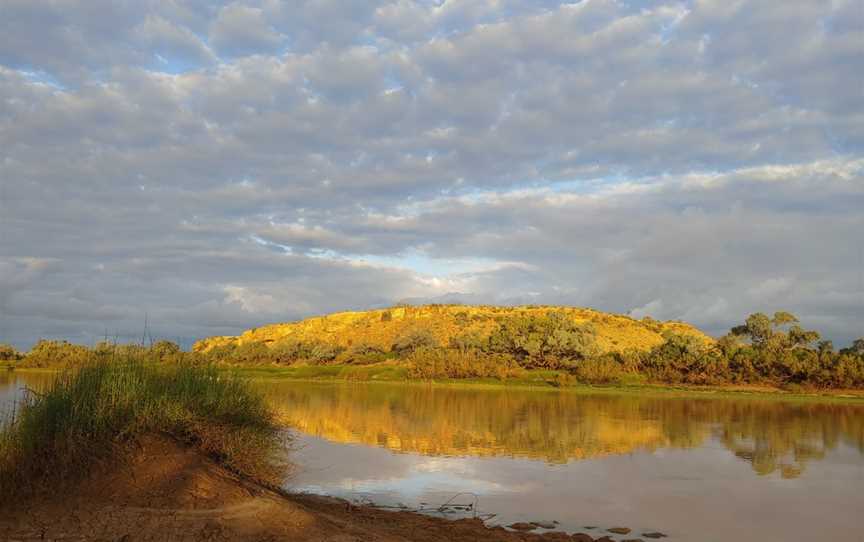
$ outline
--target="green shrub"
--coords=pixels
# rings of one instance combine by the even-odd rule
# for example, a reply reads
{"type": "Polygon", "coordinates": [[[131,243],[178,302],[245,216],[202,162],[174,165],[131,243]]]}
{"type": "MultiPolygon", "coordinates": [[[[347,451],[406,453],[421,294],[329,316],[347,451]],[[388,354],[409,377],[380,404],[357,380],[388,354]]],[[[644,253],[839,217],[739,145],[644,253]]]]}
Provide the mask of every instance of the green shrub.
{"type": "Polygon", "coordinates": [[[14,347],[8,344],[0,343],[0,362],[15,362],[19,360],[21,356],[14,347]]]}
{"type": "Polygon", "coordinates": [[[434,336],[431,331],[425,328],[415,328],[409,329],[397,336],[392,346],[392,351],[401,356],[407,356],[419,349],[425,349],[439,347],[438,341],[434,336]]]}
{"type": "Polygon", "coordinates": [[[613,383],[620,384],[628,373],[622,363],[613,355],[604,355],[580,361],[576,366],[574,372],[576,379],[583,383],[600,384],[609,384],[613,383]]]}
{"type": "Polygon", "coordinates": [[[93,352],[85,346],[72,344],[66,341],[55,341],[42,339],[37,342],[27,354],[21,365],[25,367],[46,368],[56,368],[80,366],[93,360],[93,352]]]}
{"type": "Polygon", "coordinates": [[[353,365],[368,365],[382,362],[389,359],[389,354],[377,346],[362,344],[352,347],[342,354],[337,361],[341,363],[353,365]]]}
{"type": "Polygon", "coordinates": [[[728,376],[728,363],[717,348],[691,335],[674,333],[668,331],[664,333],[665,342],[651,350],[642,364],[643,370],[649,379],[662,382],[673,383],[707,384],[725,380],[728,376]]]}
{"type": "Polygon", "coordinates": [[[497,329],[490,335],[486,348],[488,352],[513,356],[524,368],[557,368],[563,365],[564,360],[583,359],[596,355],[598,351],[596,344],[596,331],[591,324],[576,324],[565,313],[552,311],[541,315],[534,314],[509,316],[502,319],[497,329]]]}
{"type": "Polygon", "coordinates": [[[319,342],[311,345],[309,350],[308,361],[315,364],[326,364],[334,361],[345,348],[327,343],[319,342]]]}
{"type": "Polygon", "coordinates": [[[227,344],[217,346],[211,349],[204,354],[205,359],[210,362],[218,364],[225,363],[230,363],[234,358],[234,353],[237,348],[236,343],[229,343],[227,344]]]}
{"type": "Polygon", "coordinates": [[[269,353],[270,357],[272,363],[283,364],[290,364],[300,360],[308,359],[309,355],[309,346],[299,341],[289,339],[277,342],[271,345],[269,353]]]}
{"type": "Polygon", "coordinates": [[[476,332],[465,333],[451,337],[449,343],[449,348],[461,350],[482,349],[486,344],[483,338],[476,332]]]}
{"type": "Polygon", "coordinates": [[[421,348],[416,350],[407,358],[409,363],[409,377],[431,380],[437,378],[474,378],[491,377],[503,380],[514,375],[520,368],[512,357],[500,354],[487,354],[477,350],[458,350],[438,348],[421,348]]]}
{"type": "Polygon", "coordinates": [[[166,433],[194,445],[232,468],[257,476],[269,478],[277,474],[280,432],[264,398],[250,387],[247,381],[224,375],[212,367],[183,364],[152,364],[144,356],[119,360],[102,360],[60,373],[48,388],[40,392],[29,392],[14,416],[0,432],[0,497],[7,497],[34,488],[44,482],[50,484],[79,476],[95,461],[110,456],[117,446],[147,432],[166,433]]]}

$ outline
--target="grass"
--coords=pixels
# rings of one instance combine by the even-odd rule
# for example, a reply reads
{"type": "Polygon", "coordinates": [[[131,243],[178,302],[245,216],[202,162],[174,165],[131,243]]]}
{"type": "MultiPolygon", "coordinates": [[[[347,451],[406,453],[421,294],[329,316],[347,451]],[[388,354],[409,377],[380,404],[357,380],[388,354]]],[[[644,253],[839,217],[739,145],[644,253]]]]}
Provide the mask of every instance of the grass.
{"type": "Polygon", "coordinates": [[[390,364],[367,366],[333,365],[307,365],[283,367],[273,366],[258,366],[252,367],[232,366],[224,370],[235,375],[253,377],[275,377],[288,378],[296,380],[329,381],[375,381],[398,382],[408,380],[408,367],[390,364]]]}
{"type": "Polygon", "coordinates": [[[110,459],[120,447],[147,433],[167,434],[194,446],[234,470],[271,481],[280,468],[278,457],[282,436],[273,414],[264,398],[244,380],[211,367],[155,364],[132,358],[123,360],[97,360],[78,369],[60,372],[46,389],[29,391],[14,413],[0,424],[0,499],[79,477],[100,460],[110,459]]]}
{"type": "Polygon", "coordinates": [[[236,366],[220,369],[239,377],[262,378],[281,378],[299,381],[345,383],[360,381],[373,383],[427,386],[446,386],[482,388],[528,388],[536,390],[599,394],[637,394],[646,396],[756,398],[788,401],[847,402],[861,403],[864,399],[864,393],[860,390],[823,390],[811,392],[793,392],[761,386],[745,386],[727,385],[713,386],[654,384],[628,380],[620,383],[592,384],[569,381],[561,383],[565,371],[545,369],[522,370],[519,375],[501,379],[493,377],[441,378],[426,380],[411,378],[408,365],[387,364],[356,367],[340,365],[287,367],[271,366],[243,367],[236,366]],[[355,375],[360,370],[365,373],[361,379],[355,375]]]}

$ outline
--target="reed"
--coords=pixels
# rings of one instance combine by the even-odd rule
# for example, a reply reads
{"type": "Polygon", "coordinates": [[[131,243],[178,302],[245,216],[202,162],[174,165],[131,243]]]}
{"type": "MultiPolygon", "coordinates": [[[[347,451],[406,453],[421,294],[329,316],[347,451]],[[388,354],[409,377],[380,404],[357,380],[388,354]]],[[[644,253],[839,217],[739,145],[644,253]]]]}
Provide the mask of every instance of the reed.
{"type": "Polygon", "coordinates": [[[238,377],[219,372],[212,366],[152,363],[142,356],[132,356],[121,359],[100,359],[60,373],[44,390],[28,390],[22,401],[0,427],[0,499],[36,489],[48,483],[57,483],[82,476],[96,463],[110,458],[122,447],[147,433],[167,434],[198,448],[230,468],[256,477],[272,480],[281,467],[279,458],[283,436],[264,397],[238,377]]]}

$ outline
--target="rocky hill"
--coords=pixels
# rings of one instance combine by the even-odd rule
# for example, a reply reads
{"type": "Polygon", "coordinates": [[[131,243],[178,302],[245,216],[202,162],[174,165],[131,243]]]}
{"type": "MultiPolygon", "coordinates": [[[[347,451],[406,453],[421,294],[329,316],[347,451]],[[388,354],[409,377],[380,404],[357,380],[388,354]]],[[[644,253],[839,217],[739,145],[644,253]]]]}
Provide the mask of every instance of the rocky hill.
{"type": "Polygon", "coordinates": [[[309,318],[298,322],[278,323],[248,330],[238,336],[216,336],[197,341],[192,349],[199,352],[206,352],[218,346],[231,344],[242,345],[256,342],[272,344],[287,340],[325,343],[347,348],[358,345],[367,345],[390,350],[396,338],[408,331],[418,329],[429,330],[442,345],[448,345],[451,338],[472,333],[482,338],[488,337],[505,319],[516,316],[560,312],[578,324],[591,323],[596,331],[597,346],[604,352],[632,349],[646,351],[663,342],[662,333],[667,330],[696,336],[707,342],[714,341],[698,329],[688,324],[674,321],[661,322],[648,318],[637,320],[625,315],[611,314],[585,308],[554,306],[523,306],[517,307],[442,305],[400,306],[386,309],[354,312],[344,312],[309,318]]]}

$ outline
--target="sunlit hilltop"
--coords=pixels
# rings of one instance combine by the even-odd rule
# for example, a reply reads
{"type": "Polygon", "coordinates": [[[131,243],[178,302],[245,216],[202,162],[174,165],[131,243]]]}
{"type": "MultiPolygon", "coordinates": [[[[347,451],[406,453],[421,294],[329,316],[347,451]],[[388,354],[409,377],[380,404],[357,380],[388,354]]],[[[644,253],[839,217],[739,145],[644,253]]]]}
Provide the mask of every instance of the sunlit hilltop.
{"type": "Polygon", "coordinates": [[[667,331],[696,336],[708,342],[714,340],[693,326],[678,321],[660,322],[649,318],[637,320],[625,315],[606,313],[587,308],[552,306],[523,306],[517,307],[442,305],[404,306],[369,311],[343,312],[311,318],[296,322],[274,324],[248,330],[236,337],[226,336],[212,337],[195,342],[194,351],[206,352],[214,347],[231,344],[241,345],[258,342],[268,344],[289,340],[305,342],[316,341],[346,347],[363,344],[389,350],[398,336],[408,330],[420,328],[431,332],[440,344],[448,344],[453,338],[473,334],[485,339],[497,328],[500,321],[509,316],[547,313],[553,311],[565,314],[577,324],[590,323],[596,332],[596,345],[603,352],[623,351],[630,349],[645,351],[663,343],[662,332],[667,331]]]}

